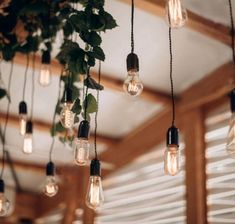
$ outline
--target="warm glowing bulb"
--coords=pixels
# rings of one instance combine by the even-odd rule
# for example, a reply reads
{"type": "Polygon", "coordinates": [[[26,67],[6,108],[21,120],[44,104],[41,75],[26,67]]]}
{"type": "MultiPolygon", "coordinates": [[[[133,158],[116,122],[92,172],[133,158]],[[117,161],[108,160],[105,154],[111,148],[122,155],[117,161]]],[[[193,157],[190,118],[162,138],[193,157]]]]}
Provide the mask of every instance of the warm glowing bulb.
{"type": "Polygon", "coordinates": [[[143,90],[143,85],[139,77],[139,75],[137,71],[129,71],[127,77],[124,82],[123,87],[124,91],[129,95],[134,97],[140,95],[143,90]]]}
{"type": "Polygon", "coordinates": [[[89,160],[89,153],[90,145],[87,139],[77,138],[75,138],[73,145],[75,157],[75,161],[79,166],[83,166],[86,165],[89,160]]]}
{"type": "Polygon", "coordinates": [[[165,173],[172,176],[176,175],[180,170],[180,150],[179,152],[178,146],[174,145],[169,145],[165,151],[164,166],[165,173]]]}
{"type": "Polygon", "coordinates": [[[179,28],[185,25],[185,24],[187,20],[187,12],[185,8],[183,6],[181,0],[167,0],[166,7],[166,17],[168,24],[171,28],[179,28]]]}
{"type": "Polygon", "coordinates": [[[72,128],[74,124],[74,120],[75,114],[71,111],[72,107],[73,104],[71,103],[66,103],[66,101],[63,105],[63,109],[61,110],[60,117],[60,121],[62,125],[64,128],[68,129],[72,128]]]}
{"type": "Polygon", "coordinates": [[[51,73],[50,64],[42,64],[41,67],[41,69],[39,77],[39,81],[40,85],[44,86],[48,86],[50,84],[51,80],[51,73]]]}
{"type": "Polygon", "coordinates": [[[47,197],[52,197],[56,195],[58,192],[58,188],[59,190],[56,179],[53,175],[51,176],[47,176],[46,182],[45,184],[44,191],[45,195],[49,196],[47,197]]]}
{"type": "Polygon", "coordinates": [[[27,116],[26,114],[20,114],[19,117],[20,132],[20,135],[23,135],[21,136],[25,135],[26,131],[27,116]]]}
{"type": "Polygon", "coordinates": [[[24,137],[23,146],[23,152],[27,154],[31,154],[33,150],[33,142],[32,133],[26,133],[24,137]]]}
{"type": "Polygon", "coordinates": [[[229,130],[227,138],[227,143],[226,148],[228,153],[231,157],[235,158],[235,112],[231,114],[233,115],[232,116],[230,121],[229,130]]]}
{"type": "Polygon", "coordinates": [[[3,217],[1,216],[6,216],[8,212],[10,207],[10,203],[6,197],[5,196],[3,192],[1,192],[0,195],[0,216],[3,217]]]}
{"type": "Polygon", "coordinates": [[[103,204],[104,200],[102,185],[101,178],[100,176],[91,176],[89,180],[89,184],[87,193],[86,198],[86,205],[90,208],[94,210],[95,210],[103,204]]]}

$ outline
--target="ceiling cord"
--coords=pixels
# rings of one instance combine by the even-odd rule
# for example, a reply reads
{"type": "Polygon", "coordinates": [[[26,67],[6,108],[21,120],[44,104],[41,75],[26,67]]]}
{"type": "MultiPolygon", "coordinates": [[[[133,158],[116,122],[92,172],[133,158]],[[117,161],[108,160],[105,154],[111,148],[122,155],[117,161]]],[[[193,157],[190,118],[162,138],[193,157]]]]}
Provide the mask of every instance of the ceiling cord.
{"type": "MultiPolygon", "coordinates": [[[[6,151],[5,147],[6,139],[6,135],[7,127],[9,118],[10,106],[10,102],[11,104],[10,100],[8,100],[7,105],[7,109],[5,121],[3,131],[3,135],[2,150],[3,154],[2,155],[2,168],[0,176],[1,180],[2,179],[4,171],[5,165],[5,161],[6,151]]],[[[7,91],[10,96],[10,91],[12,79],[13,71],[14,64],[12,60],[11,65],[9,78],[7,91]]]]}
{"type": "Polygon", "coordinates": [[[23,93],[23,101],[25,101],[25,95],[26,87],[27,79],[27,75],[29,64],[29,54],[27,54],[26,67],[24,77],[23,93]]]}
{"type": "Polygon", "coordinates": [[[231,25],[231,45],[233,57],[233,62],[235,65],[235,45],[234,38],[235,34],[234,25],[233,13],[233,9],[231,0],[228,0],[229,4],[230,19],[231,25]]]}
{"type": "Polygon", "coordinates": [[[33,65],[31,66],[33,66],[32,70],[33,68],[32,73],[32,85],[31,100],[31,120],[30,118],[31,122],[33,120],[33,116],[34,102],[35,85],[35,64],[36,54],[34,51],[33,56],[33,65]]]}
{"type": "MultiPolygon", "coordinates": [[[[88,100],[87,98],[88,94],[88,85],[86,85],[85,99],[85,103],[84,108],[85,106],[84,111],[84,115],[86,121],[87,119],[87,114],[88,100]]],[[[90,76],[90,67],[88,67],[87,70],[87,78],[91,77],[90,76]]],[[[84,81],[85,83],[85,78],[84,81]]]]}
{"type": "Polygon", "coordinates": [[[131,53],[134,53],[134,0],[132,0],[131,9],[131,53]]]}

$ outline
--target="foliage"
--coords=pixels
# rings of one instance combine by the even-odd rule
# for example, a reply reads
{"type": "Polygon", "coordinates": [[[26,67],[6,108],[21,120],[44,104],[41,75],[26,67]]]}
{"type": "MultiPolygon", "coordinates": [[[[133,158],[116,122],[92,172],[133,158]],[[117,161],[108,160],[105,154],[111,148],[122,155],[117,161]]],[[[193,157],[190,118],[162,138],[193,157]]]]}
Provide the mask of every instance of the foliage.
{"type": "MultiPolygon", "coordinates": [[[[72,109],[75,114],[75,122],[79,122],[79,114],[85,115],[84,103],[79,99],[80,91],[77,87],[76,83],[80,80],[80,75],[85,76],[84,85],[91,89],[103,90],[103,86],[97,83],[89,74],[90,67],[95,66],[97,60],[105,61],[105,54],[100,46],[102,42],[101,33],[116,27],[117,25],[112,15],[105,11],[104,6],[105,0],[56,0],[52,1],[48,0],[12,0],[0,14],[0,52],[4,60],[9,61],[13,59],[17,52],[28,54],[32,52],[43,51],[47,50],[51,52],[53,49],[53,43],[60,32],[63,31],[63,41],[60,47],[60,51],[56,57],[59,62],[64,66],[66,75],[61,78],[65,86],[69,85],[73,90],[73,96],[74,104],[72,109]]],[[[87,118],[98,109],[95,97],[88,93],[85,99],[87,103],[87,118]]],[[[65,131],[58,122],[52,129],[52,136],[65,131]]],[[[56,107],[56,114],[60,114],[61,106],[59,102],[56,107]]],[[[0,89],[0,99],[6,95],[5,90],[0,89]]]]}

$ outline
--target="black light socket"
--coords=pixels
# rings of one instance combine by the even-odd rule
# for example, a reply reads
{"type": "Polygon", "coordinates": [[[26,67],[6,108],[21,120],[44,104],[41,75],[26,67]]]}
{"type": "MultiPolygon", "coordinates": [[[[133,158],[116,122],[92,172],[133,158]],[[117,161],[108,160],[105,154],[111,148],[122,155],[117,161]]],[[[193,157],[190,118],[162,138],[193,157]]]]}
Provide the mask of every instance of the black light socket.
{"type": "Polygon", "coordinates": [[[139,61],[138,57],[135,53],[131,53],[129,54],[128,55],[126,60],[127,64],[127,71],[133,70],[138,71],[139,71],[139,61]]]}
{"type": "Polygon", "coordinates": [[[50,64],[51,62],[51,56],[49,51],[47,50],[48,51],[43,51],[41,60],[42,64],[50,64]]]}
{"type": "Polygon", "coordinates": [[[26,133],[28,134],[32,134],[33,132],[33,125],[32,121],[27,121],[26,126],[26,133]]]}
{"type": "Polygon", "coordinates": [[[0,193],[4,193],[5,189],[5,185],[3,180],[1,178],[0,181],[0,193]]]}
{"type": "Polygon", "coordinates": [[[27,114],[27,105],[25,101],[21,101],[19,105],[19,114],[27,114]]]}
{"type": "Polygon", "coordinates": [[[55,166],[53,162],[48,162],[46,168],[46,175],[49,176],[54,176],[55,172],[55,166]]]}
{"type": "Polygon", "coordinates": [[[86,120],[82,120],[84,121],[81,121],[79,125],[77,137],[80,138],[89,139],[90,131],[90,125],[88,121],[86,120]]]}
{"type": "Polygon", "coordinates": [[[90,176],[101,176],[101,172],[100,161],[98,159],[94,159],[91,161],[90,168],[90,176]]]}
{"type": "Polygon", "coordinates": [[[230,101],[231,111],[232,113],[235,112],[235,89],[233,89],[230,94],[230,101]]]}
{"type": "Polygon", "coordinates": [[[72,97],[72,89],[68,87],[66,87],[64,91],[63,102],[72,103],[73,102],[72,97]]]}
{"type": "Polygon", "coordinates": [[[166,141],[167,146],[170,145],[175,145],[179,146],[179,132],[178,128],[174,127],[176,126],[172,126],[168,129],[167,134],[167,138],[166,136],[167,143],[166,141]]]}

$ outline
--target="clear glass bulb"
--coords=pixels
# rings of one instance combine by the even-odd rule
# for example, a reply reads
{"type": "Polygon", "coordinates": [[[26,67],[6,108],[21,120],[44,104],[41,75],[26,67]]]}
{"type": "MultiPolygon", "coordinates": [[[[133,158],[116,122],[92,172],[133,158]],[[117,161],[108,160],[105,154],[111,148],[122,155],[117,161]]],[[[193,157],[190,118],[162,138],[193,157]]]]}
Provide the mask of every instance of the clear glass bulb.
{"type": "Polygon", "coordinates": [[[91,176],[89,180],[89,184],[87,193],[86,198],[86,205],[90,208],[94,210],[95,210],[103,204],[104,200],[102,185],[101,178],[100,176],[91,176]]]}
{"type": "Polygon", "coordinates": [[[74,142],[73,143],[74,152],[75,156],[75,162],[80,166],[84,166],[88,163],[89,159],[89,155],[90,145],[87,139],[75,138],[74,142]]]}
{"type": "Polygon", "coordinates": [[[6,216],[8,212],[10,207],[10,203],[8,199],[5,197],[4,193],[0,193],[0,216],[3,217],[1,216],[6,216]]]}
{"type": "Polygon", "coordinates": [[[39,84],[43,86],[48,86],[50,84],[51,80],[51,71],[50,64],[42,64],[41,67],[39,78],[39,84]]]}
{"type": "Polygon", "coordinates": [[[166,17],[168,25],[172,28],[179,28],[185,25],[186,22],[188,18],[187,16],[187,12],[185,8],[183,6],[181,0],[167,0],[166,7],[166,17]]]}
{"type": "Polygon", "coordinates": [[[71,103],[64,103],[63,105],[63,109],[61,110],[60,117],[60,121],[63,127],[67,129],[68,129],[72,128],[74,124],[74,120],[75,114],[71,111],[72,107],[73,104],[71,103]]]}
{"type": "Polygon", "coordinates": [[[180,151],[176,145],[169,145],[165,151],[164,160],[164,166],[165,174],[173,176],[177,174],[180,170],[180,151]]]}
{"type": "Polygon", "coordinates": [[[49,197],[51,197],[55,196],[58,192],[59,189],[55,176],[47,176],[46,182],[44,188],[44,194],[49,197]]]}
{"type": "Polygon", "coordinates": [[[139,77],[139,75],[137,71],[129,71],[127,77],[124,82],[123,87],[124,91],[129,95],[134,97],[140,95],[142,93],[143,89],[143,85],[139,77]]]}
{"type": "Polygon", "coordinates": [[[228,153],[231,157],[235,158],[235,113],[232,113],[232,116],[230,121],[228,134],[227,138],[227,142],[226,149],[228,153]]]}
{"type": "Polygon", "coordinates": [[[25,114],[20,114],[19,117],[20,132],[20,135],[24,136],[26,132],[26,127],[27,119],[27,115],[25,114]]]}
{"type": "Polygon", "coordinates": [[[33,150],[33,141],[32,134],[30,133],[26,133],[24,137],[23,146],[23,152],[27,154],[31,154],[33,150]]]}

